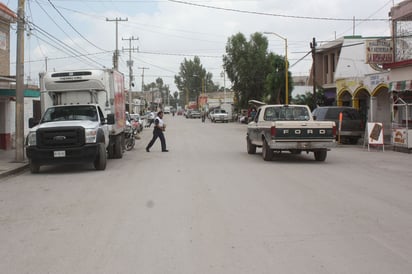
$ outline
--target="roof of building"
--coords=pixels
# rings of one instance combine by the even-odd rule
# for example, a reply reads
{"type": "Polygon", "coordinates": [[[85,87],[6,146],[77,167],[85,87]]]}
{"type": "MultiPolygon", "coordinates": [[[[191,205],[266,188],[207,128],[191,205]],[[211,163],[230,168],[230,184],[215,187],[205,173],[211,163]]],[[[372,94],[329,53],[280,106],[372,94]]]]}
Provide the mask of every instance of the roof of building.
{"type": "Polygon", "coordinates": [[[0,18],[3,18],[12,22],[14,22],[17,17],[17,15],[10,9],[4,4],[0,2],[0,18]]]}
{"type": "Polygon", "coordinates": [[[411,20],[412,18],[412,2],[411,0],[407,0],[402,2],[391,8],[390,14],[389,14],[393,21],[394,20],[411,20]]]}

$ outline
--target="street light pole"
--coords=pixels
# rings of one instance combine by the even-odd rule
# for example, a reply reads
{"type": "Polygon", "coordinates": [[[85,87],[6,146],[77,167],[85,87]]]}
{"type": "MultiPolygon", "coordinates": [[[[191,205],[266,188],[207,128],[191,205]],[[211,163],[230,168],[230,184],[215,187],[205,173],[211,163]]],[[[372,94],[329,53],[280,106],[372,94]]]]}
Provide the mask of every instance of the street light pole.
{"type": "Polygon", "coordinates": [[[285,41],[285,103],[287,104],[289,103],[288,96],[289,98],[289,94],[288,73],[288,57],[287,53],[288,51],[288,47],[287,38],[284,37],[276,33],[272,32],[263,32],[266,34],[271,34],[276,36],[280,38],[285,41]]]}

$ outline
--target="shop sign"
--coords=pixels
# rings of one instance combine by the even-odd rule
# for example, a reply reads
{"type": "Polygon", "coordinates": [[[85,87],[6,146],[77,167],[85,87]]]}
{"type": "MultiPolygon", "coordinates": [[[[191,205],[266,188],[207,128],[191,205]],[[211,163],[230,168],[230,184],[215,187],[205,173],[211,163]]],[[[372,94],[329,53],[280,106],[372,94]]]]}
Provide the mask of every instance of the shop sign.
{"type": "Polygon", "coordinates": [[[394,144],[405,145],[407,144],[407,133],[405,128],[403,128],[398,129],[393,129],[393,140],[394,144]]]}
{"type": "Polygon", "coordinates": [[[383,125],[382,123],[378,123],[368,122],[367,126],[368,134],[368,144],[378,144],[382,145],[384,144],[383,139],[383,125]]]}
{"type": "Polygon", "coordinates": [[[369,64],[379,64],[392,63],[393,61],[393,44],[392,40],[389,40],[380,39],[376,40],[366,40],[365,42],[366,54],[366,63],[369,64]]]}

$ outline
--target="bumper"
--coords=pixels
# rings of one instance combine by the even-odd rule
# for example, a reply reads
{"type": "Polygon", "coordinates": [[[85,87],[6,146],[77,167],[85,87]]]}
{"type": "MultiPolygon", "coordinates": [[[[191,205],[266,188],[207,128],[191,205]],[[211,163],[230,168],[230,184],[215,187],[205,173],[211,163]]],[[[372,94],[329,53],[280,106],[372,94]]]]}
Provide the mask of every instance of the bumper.
{"type": "Polygon", "coordinates": [[[214,117],[214,120],[217,121],[229,121],[229,118],[227,117],[221,117],[218,116],[214,117]]]}
{"type": "Polygon", "coordinates": [[[35,147],[30,146],[26,148],[26,154],[28,158],[32,161],[37,164],[65,164],[74,163],[72,164],[81,163],[86,163],[94,161],[98,155],[98,144],[89,144],[81,147],[69,148],[42,149],[35,147]],[[57,153],[55,157],[55,152],[61,152],[64,151],[64,156],[62,156],[62,153],[57,153]]]}
{"type": "Polygon", "coordinates": [[[313,151],[318,150],[329,149],[335,147],[336,147],[336,143],[333,139],[329,141],[293,141],[295,142],[287,141],[272,141],[269,143],[269,147],[274,150],[302,150],[313,151]]]}

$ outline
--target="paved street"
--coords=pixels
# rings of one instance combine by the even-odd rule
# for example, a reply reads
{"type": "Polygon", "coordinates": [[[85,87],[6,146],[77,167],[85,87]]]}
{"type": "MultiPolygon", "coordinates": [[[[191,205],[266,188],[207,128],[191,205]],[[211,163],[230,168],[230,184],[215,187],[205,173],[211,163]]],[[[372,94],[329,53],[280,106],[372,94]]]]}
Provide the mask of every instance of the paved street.
{"type": "Polygon", "coordinates": [[[151,137],[151,129],[145,129],[134,150],[125,154],[123,159],[109,159],[106,171],[95,171],[93,166],[42,167],[40,174],[21,173],[0,180],[0,273],[85,273],[177,273],[317,273],[412,273],[412,182],[411,155],[392,151],[368,150],[358,146],[341,146],[329,152],[326,162],[316,162],[312,154],[291,155],[287,154],[276,155],[271,163],[263,161],[259,148],[256,155],[247,155],[245,137],[246,125],[234,123],[201,123],[200,119],[186,119],[180,116],[165,115],[168,154],[161,152],[159,139],[148,154],[144,149],[151,137]]]}

